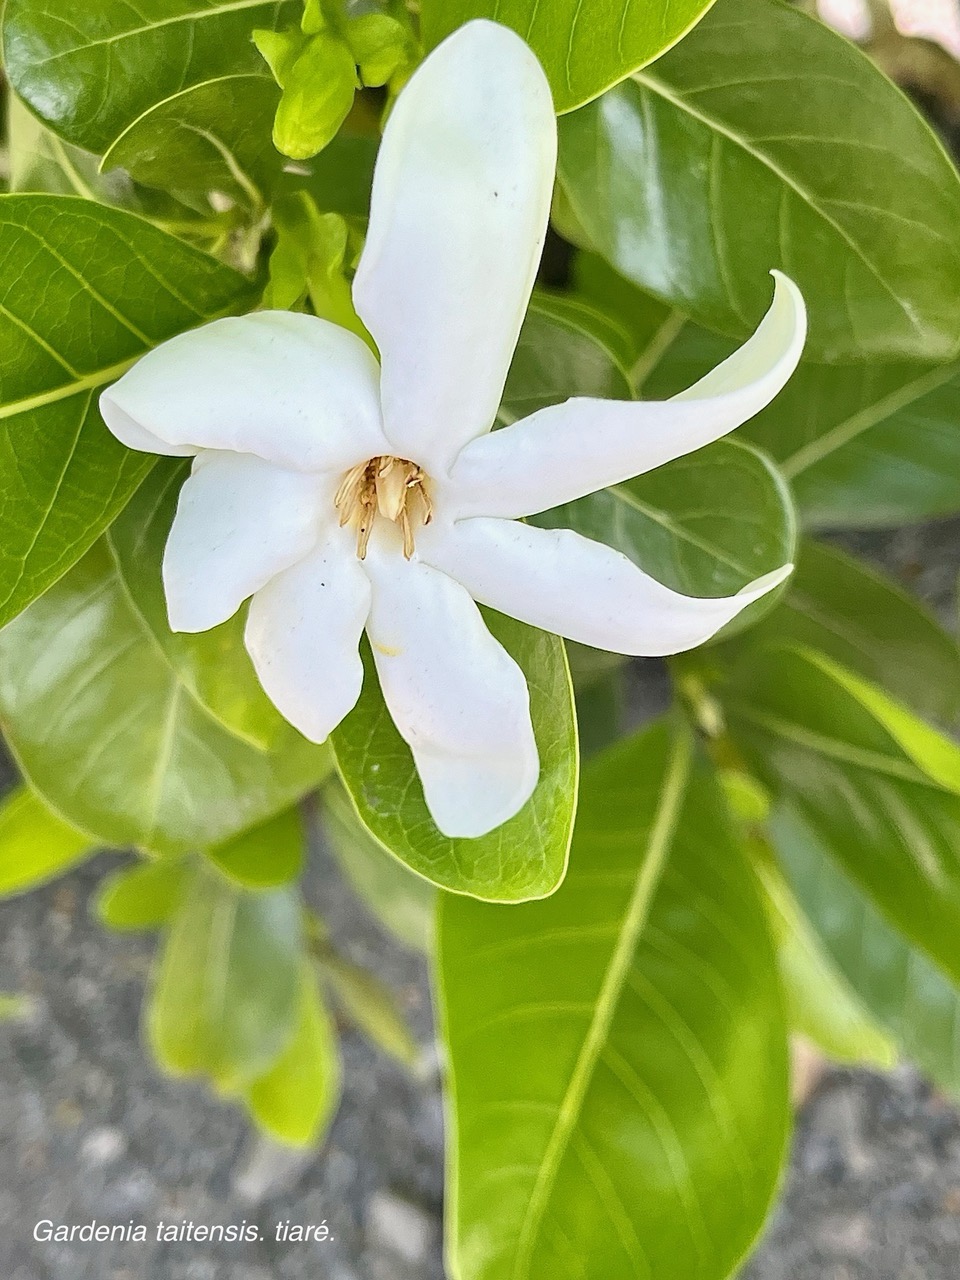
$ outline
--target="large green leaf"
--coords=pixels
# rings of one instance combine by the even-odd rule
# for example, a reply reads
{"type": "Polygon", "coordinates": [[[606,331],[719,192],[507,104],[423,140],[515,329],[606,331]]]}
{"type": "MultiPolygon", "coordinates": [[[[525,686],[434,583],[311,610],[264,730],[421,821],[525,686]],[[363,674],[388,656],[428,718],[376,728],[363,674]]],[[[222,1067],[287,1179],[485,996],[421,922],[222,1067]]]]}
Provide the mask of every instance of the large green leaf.
{"type": "Polygon", "coordinates": [[[775,814],[769,831],[798,898],[824,949],[874,1017],[899,1041],[905,1052],[945,1088],[960,1097],[960,1042],[956,1033],[960,1022],[960,987],[949,975],[909,942],[844,869],[844,860],[822,840],[795,810],[784,808],[775,814]]]}
{"type": "Polygon", "coordinates": [[[190,694],[210,714],[233,733],[259,747],[269,747],[283,737],[287,727],[259,685],[243,642],[246,608],[241,609],[231,620],[210,631],[198,634],[172,632],[169,627],[161,570],[162,557],[182,483],[189,472],[189,462],[165,459],[159,462],[109,531],[108,540],[129,604],[190,694]]]}
{"type": "Polygon", "coordinates": [[[147,1015],[147,1033],[159,1065],[174,1075],[206,1075],[221,1091],[234,1092],[272,1067],[295,1035],[300,995],[301,951],[301,905],[297,893],[288,889],[252,892],[237,887],[215,872],[198,865],[182,893],[156,968],[147,1015]]]}
{"type": "Polygon", "coordinates": [[[941,146],[912,105],[851,43],[798,9],[772,0],[720,0],[686,39],[653,66],[561,122],[560,175],[568,202],[592,246],[629,278],[710,328],[742,337],[756,324],[770,299],[769,269],[779,266],[800,284],[810,311],[809,353],[822,358],[951,358],[960,346],[960,253],[955,232],[960,216],[960,180],[941,146]]]}
{"type": "Polygon", "coordinates": [[[530,690],[531,714],[540,756],[540,779],[532,797],[515,817],[480,838],[447,838],[437,829],[427,809],[411,752],[393,724],[381,694],[367,646],[363,645],[366,673],[359,702],[330,737],[338,768],[362,821],[381,844],[413,870],[440,887],[494,901],[523,901],[552,893],[564,876],[576,807],[578,756],[573,692],[561,639],[489,611],[485,611],[486,625],[522,668],[530,690]]]}
{"type": "Polygon", "coordinates": [[[103,158],[103,169],[123,168],[139,183],[174,193],[179,198],[208,212],[210,192],[222,193],[254,214],[262,213],[281,172],[283,159],[272,144],[270,130],[280,91],[264,67],[264,74],[234,74],[196,84],[159,102],[137,119],[115,140],[103,158]]]}
{"type": "Polygon", "coordinates": [[[142,0],[137,6],[126,0],[101,0],[73,5],[67,18],[61,0],[8,0],[3,17],[3,61],[10,83],[36,114],[68,141],[101,155],[131,123],[157,103],[199,83],[232,73],[263,72],[263,63],[250,38],[254,28],[271,28],[298,20],[302,10],[299,0],[142,0]]]}
{"type": "Polygon", "coordinates": [[[551,1280],[562,1275],[618,1280],[727,1277],[756,1236],[777,1182],[788,1128],[786,1034],[774,953],[753,875],[707,768],[694,760],[686,729],[674,734],[662,723],[588,764],[569,875],[561,890],[545,901],[512,909],[447,897],[441,900],[439,962],[441,1012],[449,1062],[451,1107],[449,1249],[452,1273],[468,1280],[551,1280]]]}
{"type": "Polygon", "coordinates": [[[960,980],[960,749],[888,699],[882,692],[812,651],[784,647],[746,654],[729,685],[721,688],[729,730],[747,761],[773,792],[791,800],[819,837],[840,859],[847,873],[920,950],[960,980]]]}
{"type": "Polygon", "coordinates": [[[921,713],[948,726],[960,719],[960,647],[918,600],[911,598],[891,580],[834,547],[808,541],[803,544],[799,564],[780,608],[750,635],[750,643],[765,644],[783,640],[818,650],[877,684],[921,713]]]}
{"type": "Polygon", "coordinates": [[[568,111],[594,98],[637,69],[654,60],[684,36],[708,8],[712,0],[674,0],[653,5],[629,0],[551,0],[547,5],[538,0],[423,0],[421,7],[424,38],[430,48],[460,25],[474,18],[490,18],[513,28],[532,46],[548,75],[558,113],[568,111]]]}
{"type": "Polygon", "coordinates": [[[113,845],[137,844],[162,852],[180,852],[220,843],[285,808],[324,777],[330,769],[330,750],[309,744],[288,726],[269,752],[252,747],[225,729],[197,700],[131,602],[104,543],[98,543],[74,569],[0,633],[0,720],[23,770],[43,798],[76,825],[113,845]]]}
{"type": "Polygon", "coordinates": [[[71,566],[122,508],[153,463],[153,458],[126,449],[105,429],[97,408],[98,393],[152,346],[211,317],[241,308],[250,298],[251,286],[242,276],[130,214],[78,198],[36,195],[0,195],[0,524],[0,625],[12,617],[71,566]]]}
{"type": "Polygon", "coordinates": [[[5,796],[0,804],[0,897],[28,891],[64,873],[78,863],[90,857],[96,848],[96,843],[88,836],[65,822],[46,805],[29,787],[21,786],[5,796]]]}

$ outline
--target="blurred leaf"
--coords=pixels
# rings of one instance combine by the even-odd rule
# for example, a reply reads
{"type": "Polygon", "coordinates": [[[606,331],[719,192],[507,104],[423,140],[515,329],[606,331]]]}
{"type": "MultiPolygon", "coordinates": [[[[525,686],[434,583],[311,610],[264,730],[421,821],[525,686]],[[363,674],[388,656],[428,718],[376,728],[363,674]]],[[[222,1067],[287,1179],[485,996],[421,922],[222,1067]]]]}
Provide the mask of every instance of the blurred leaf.
{"type": "Polygon", "coordinates": [[[654,65],[561,122],[560,177],[574,215],[593,246],[627,277],[711,329],[742,337],[756,325],[770,300],[769,269],[778,267],[797,280],[810,311],[809,355],[819,358],[952,358],[960,341],[960,252],[954,232],[960,219],[960,180],[938,141],[912,105],[850,42],[799,9],[767,0],[720,0],[684,40],[654,65]]]}
{"type": "Polygon", "coordinates": [[[252,892],[237,887],[216,872],[197,864],[182,894],[155,970],[147,1016],[148,1040],[160,1066],[173,1075],[206,1075],[222,1093],[242,1089],[276,1064],[295,1034],[301,990],[301,929],[299,896],[289,888],[252,892]]]}
{"type": "Polygon", "coordinates": [[[421,7],[424,38],[429,49],[459,26],[473,18],[486,17],[512,27],[531,45],[543,65],[549,79],[558,112],[569,111],[599,95],[638,68],[652,61],[683,37],[708,8],[712,0],[679,0],[664,6],[635,5],[598,0],[553,0],[546,6],[535,0],[423,0],[421,7]]]}
{"type": "Polygon", "coordinates": [[[408,1069],[413,1069],[421,1058],[420,1049],[399,1009],[393,992],[374,974],[352,964],[336,953],[330,944],[321,940],[314,948],[321,976],[330,988],[347,1021],[352,1024],[375,1045],[408,1069]]]}
{"type": "Polygon", "coordinates": [[[898,1040],[906,1054],[956,1097],[960,1097],[960,1042],[956,1036],[960,1020],[960,989],[947,973],[907,940],[845,870],[843,860],[792,807],[782,807],[775,815],[769,832],[800,903],[832,962],[875,1018],[898,1040]]]}
{"type": "Polygon", "coordinates": [[[32,1003],[28,997],[6,992],[0,992],[0,1022],[22,1019],[28,1016],[31,1011],[32,1003]]]}
{"type": "Polygon", "coordinates": [[[61,0],[7,0],[3,20],[3,62],[12,87],[44,121],[69,142],[102,154],[127,127],[158,103],[196,85],[231,74],[257,73],[263,66],[250,38],[253,28],[279,26],[300,16],[300,0],[142,0],[135,7],[126,0],[97,0],[97,4],[73,4],[67,21],[61,0]]]}
{"type": "Polygon", "coordinates": [[[183,860],[160,859],[141,863],[114,873],[103,881],[97,895],[95,909],[100,922],[107,927],[118,931],[159,929],[168,923],[176,910],[184,884],[188,877],[188,866],[183,860]]]}
{"type": "Polygon", "coordinates": [[[23,771],[45,800],[107,845],[138,844],[158,852],[179,853],[218,844],[287,807],[326,776],[332,764],[329,748],[311,745],[287,725],[269,753],[253,747],[228,732],[196,700],[132,604],[106,548],[101,542],[66,576],[0,633],[0,720],[23,771]]]}
{"type": "Polygon", "coordinates": [[[292,1040],[271,1068],[248,1086],[245,1101],[255,1123],[278,1141],[295,1146],[310,1146],[320,1142],[335,1113],[339,1098],[341,1071],[337,1038],[311,970],[304,965],[300,983],[298,1024],[292,1040]]]}
{"type": "Polygon", "coordinates": [[[365,218],[369,211],[373,172],[379,141],[377,136],[360,136],[348,134],[346,125],[331,143],[317,156],[300,166],[304,172],[286,176],[282,190],[304,189],[311,195],[320,210],[336,212],[348,217],[365,218]]]}
{"type": "Polygon", "coordinates": [[[242,276],[130,214],[77,198],[19,194],[0,196],[0,256],[4,264],[0,300],[0,482],[4,496],[0,520],[0,625],[9,620],[74,564],[122,508],[151,467],[154,458],[126,449],[105,429],[97,409],[97,395],[152,346],[213,316],[239,309],[250,296],[250,285],[242,276]]]}
{"type": "Polygon", "coordinates": [[[269,130],[280,97],[276,85],[267,75],[247,73],[226,75],[191,86],[156,103],[135,120],[112,142],[101,163],[106,171],[122,166],[139,184],[167,191],[201,210],[210,210],[209,193],[219,193],[251,212],[259,215],[268,203],[269,194],[279,179],[283,160],[270,141],[269,130]]]}
{"type": "Polygon", "coordinates": [[[778,1179],[788,1128],[786,1034],[773,949],[755,881],[706,767],[693,761],[690,737],[661,723],[588,763],[569,876],[557,893],[545,901],[510,909],[447,896],[441,902],[439,972],[441,1012],[449,1062],[451,1103],[449,1257],[462,1280],[553,1279],[568,1274],[674,1280],[679,1276],[721,1280],[736,1266],[760,1228],[778,1179]]]}
{"type": "Polygon", "coordinates": [[[575,683],[578,732],[581,754],[584,759],[593,756],[619,739],[626,719],[626,693],[624,671],[620,665],[578,688],[575,683]]]}
{"type": "Polygon", "coordinates": [[[828,845],[851,877],[913,943],[947,971],[960,979],[960,748],[821,655],[785,647],[747,653],[727,686],[721,687],[729,731],[750,766],[775,794],[791,800],[821,841],[828,845]]]}
{"type": "Polygon", "coordinates": [[[430,951],[433,943],[437,894],[435,886],[410,870],[382,846],[362,824],[346,791],[339,782],[331,782],[323,790],[323,823],[330,847],[350,884],[386,929],[407,945],[424,952],[430,951]]]}
{"type": "Polygon", "coordinates": [[[188,459],[161,459],[107,534],[107,541],[116,563],[116,572],[132,611],[184,687],[205,711],[233,734],[260,748],[268,748],[289,736],[288,726],[263,692],[243,642],[246,607],[221,626],[199,634],[170,631],[161,570],[163,554],[182,484],[191,470],[188,459]]]}
{"type": "Polygon", "coordinates": [[[960,720],[960,647],[918,600],[909,596],[891,580],[834,547],[807,540],[802,546],[798,568],[790,583],[790,589],[777,611],[751,634],[749,643],[768,644],[779,641],[816,649],[908,703],[916,712],[948,725],[960,720]]]}
{"type": "Polygon", "coordinates": [[[206,854],[227,877],[243,886],[255,889],[282,886],[298,879],[303,869],[305,860],[305,834],[301,817],[296,808],[289,808],[257,826],[247,829],[227,843],[206,850],[206,854]]]}
{"type": "Polygon", "coordinates": [[[0,896],[8,896],[30,890],[62,874],[94,853],[99,844],[92,837],[70,825],[49,808],[28,786],[21,786],[6,794],[0,804],[0,896]]]}
{"type": "Polygon", "coordinates": [[[409,747],[401,738],[386,708],[366,643],[362,647],[366,670],[361,699],[330,737],[341,776],[363,822],[376,839],[413,870],[440,887],[494,901],[524,901],[553,892],[564,876],[576,806],[578,755],[572,688],[561,639],[490,611],[483,612],[486,624],[523,670],[530,690],[532,720],[540,756],[540,777],[532,798],[512,819],[480,838],[448,838],[438,831],[427,809],[409,747]]]}

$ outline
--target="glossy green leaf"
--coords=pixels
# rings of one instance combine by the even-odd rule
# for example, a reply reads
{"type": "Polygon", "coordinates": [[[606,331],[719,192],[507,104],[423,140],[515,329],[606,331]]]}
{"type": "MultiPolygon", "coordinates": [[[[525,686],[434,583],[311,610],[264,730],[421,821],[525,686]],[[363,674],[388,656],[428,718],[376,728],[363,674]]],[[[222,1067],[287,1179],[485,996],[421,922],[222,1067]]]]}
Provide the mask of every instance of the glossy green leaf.
{"type": "Polygon", "coordinates": [[[935,360],[955,357],[960,339],[960,253],[955,232],[960,216],[960,180],[939,142],[911,104],[853,44],[799,9],[773,0],[721,0],[673,51],[598,101],[561,121],[560,176],[573,213],[593,245],[624,275],[710,328],[742,337],[755,326],[770,300],[769,269],[779,267],[798,281],[810,312],[809,355],[826,359],[898,357],[935,360]]]}
{"type": "Polygon", "coordinates": [[[61,0],[7,0],[3,20],[3,61],[10,83],[37,115],[68,141],[101,155],[127,127],[159,102],[197,84],[235,73],[260,73],[264,67],[250,37],[254,28],[280,26],[300,18],[301,0],[143,0],[135,6],[124,0],[97,0],[96,4],[73,5],[67,21],[61,0]]]}
{"type": "Polygon", "coordinates": [[[594,98],[637,69],[654,60],[684,36],[708,8],[712,0],[675,0],[671,4],[651,5],[628,0],[552,0],[548,5],[536,0],[423,0],[421,11],[425,42],[430,48],[469,19],[485,17],[512,27],[532,46],[548,75],[558,113],[568,111],[594,98]]]}
{"type": "Polygon", "coordinates": [[[98,543],[74,569],[0,633],[0,720],[25,775],[53,807],[109,845],[138,844],[160,852],[179,853],[218,844],[289,806],[330,772],[330,750],[310,744],[288,726],[269,753],[255,748],[230,733],[200,705],[132,605],[104,543],[98,543]]]}
{"type": "Polygon", "coordinates": [[[189,473],[189,461],[162,459],[156,466],[106,535],[128,604],[180,681],[200,707],[236,735],[264,749],[289,736],[287,726],[263,692],[243,643],[246,608],[222,625],[204,633],[174,633],[169,628],[161,570],[162,557],[183,481],[189,473]]]}
{"type": "Polygon", "coordinates": [[[169,922],[177,908],[184,885],[189,879],[188,865],[185,861],[168,858],[143,862],[112,874],[102,883],[96,899],[96,912],[99,919],[106,927],[119,931],[160,929],[169,922]]]}
{"type": "MultiPolygon", "coordinates": [[[[694,597],[731,595],[756,578],[793,561],[796,550],[796,520],[788,488],[771,462],[752,446],[726,438],[639,477],[538,516],[534,522],[549,527],[572,528],[586,536],[615,547],[660,582],[694,597]]],[[[773,607],[782,591],[756,602],[730,623],[721,635],[729,636],[749,626],[773,607]]]]}
{"type": "Polygon", "coordinates": [[[819,837],[835,852],[847,872],[917,947],[954,976],[960,977],[960,748],[887,700],[886,696],[812,651],[779,648],[746,654],[729,686],[721,688],[729,731],[748,762],[774,793],[791,800],[819,837]]]}
{"type": "Polygon", "coordinates": [[[127,450],[104,427],[97,408],[98,393],[155,344],[214,316],[238,309],[250,298],[250,284],[239,274],[132,215],[76,198],[36,195],[0,196],[0,446],[0,624],[9,620],[72,565],[123,507],[154,462],[150,456],[127,450]]]}
{"type": "Polygon", "coordinates": [[[292,1040],[269,1070],[252,1082],[246,1092],[245,1101],[255,1123],[276,1140],[294,1146],[310,1146],[320,1141],[335,1112],[339,1098],[341,1072],[337,1037],[319,992],[316,980],[309,968],[304,967],[300,986],[298,1023],[292,1040]]]}
{"type": "Polygon", "coordinates": [[[960,1021],[960,987],[949,975],[909,942],[844,869],[844,861],[795,810],[786,807],[776,813],[769,831],[796,895],[831,960],[876,1019],[897,1039],[907,1054],[945,1088],[960,1097],[960,1044],[956,1032],[960,1021]]]}
{"type": "Polygon", "coordinates": [[[435,886],[412,872],[381,845],[362,824],[344,788],[337,782],[332,782],[323,791],[323,826],[330,848],[351,885],[382,925],[402,942],[424,952],[429,951],[433,943],[437,894],[435,886]]]}
{"type": "Polygon", "coordinates": [[[141,184],[171,192],[186,203],[208,211],[210,192],[217,192],[254,213],[262,213],[280,176],[283,159],[271,142],[270,130],[280,93],[268,75],[247,73],[223,76],[191,86],[162,100],[138,117],[113,142],[101,161],[105,171],[120,167],[141,184]]]}
{"type": "Polygon", "coordinates": [[[919,713],[949,726],[960,718],[960,647],[920,602],[901,590],[899,586],[864,563],[831,546],[809,541],[803,543],[797,570],[781,605],[750,637],[751,644],[782,641],[817,649],[905,702],[919,713]]]}
{"type": "Polygon", "coordinates": [[[755,881],[707,767],[694,760],[686,730],[674,734],[662,723],[597,758],[587,766],[569,876],[559,891],[544,902],[509,908],[444,897],[440,914],[439,982],[451,1101],[449,1255],[451,1272],[467,1280],[550,1280],[562,1275],[720,1280],[734,1269],[762,1225],[781,1168],[788,1125],[786,1032],[773,948],[755,881]]]}
{"type": "Polygon", "coordinates": [[[306,853],[304,826],[297,808],[289,808],[260,824],[244,831],[230,841],[207,850],[206,854],[229,879],[249,888],[266,888],[285,885],[299,878],[304,866],[306,853]]]}
{"type": "Polygon", "coordinates": [[[89,835],[74,828],[56,814],[26,785],[7,793],[0,804],[0,896],[8,896],[30,890],[62,874],[92,855],[98,844],[89,835]]]}
{"type": "Polygon", "coordinates": [[[285,888],[251,893],[232,884],[219,874],[198,864],[184,889],[154,974],[147,1016],[148,1039],[159,1064],[173,1075],[206,1075],[219,1090],[230,1093],[248,1084],[274,1065],[295,1034],[301,990],[301,908],[298,894],[285,888]]]}
{"type": "Polygon", "coordinates": [[[791,1027],[805,1036],[836,1061],[873,1065],[883,1069],[893,1067],[897,1057],[896,1047],[887,1033],[881,1029],[822,943],[777,869],[763,860],[756,866],[767,896],[772,931],[777,942],[778,958],[791,1027]]]}
{"type": "Polygon", "coordinates": [[[532,797],[515,817],[480,838],[447,838],[437,829],[427,810],[411,753],[391,720],[381,695],[367,645],[363,645],[366,672],[362,694],[354,709],[330,736],[339,771],[361,819],[373,836],[408,867],[440,887],[494,901],[524,901],[551,893],[563,879],[576,808],[578,756],[573,692],[561,639],[490,611],[483,612],[487,626],[524,671],[530,691],[532,720],[540,757],[540,779],[532,797]]]}

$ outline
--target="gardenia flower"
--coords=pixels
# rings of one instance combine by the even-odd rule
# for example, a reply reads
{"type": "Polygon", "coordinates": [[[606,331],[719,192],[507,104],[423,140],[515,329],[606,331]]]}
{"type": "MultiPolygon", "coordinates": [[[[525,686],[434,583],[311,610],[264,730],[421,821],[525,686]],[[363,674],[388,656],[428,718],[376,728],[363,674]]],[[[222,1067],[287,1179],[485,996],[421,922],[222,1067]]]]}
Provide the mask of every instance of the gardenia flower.
{"type": "Polygon", "coordinates": [[[167,542],[162,568],[171,628],[198,633],[224,622],[251,596],[245,639],[261,683],[281,713],[309,739],[322,742],[357,702],[364,674],[357,646],[366,629],[387,708],[412,751],[429,811],[448,836],[480,836],[511,818],[531,796],[540,767],[523,672],[485,626],[476,602],[581,643],[629,655],[668,655],[696,646],[784,579],[791,565],[760,579],[730,598],[692,599],[661,586],[618,551],[570,531],[534,527],[521,520],[632,477],[713,442],[762,409],[780,390],[797,364],[806,330],[803,302],[794,284],[777,274],[772,307],[751,339],[701,381],[669,402],[643,403],[576,398],[491,432],[541,255],[555,174],[556,125],[549,87],[538,61],[523,41],[506,28],[480,19],[461,28],[428,57],[401,93],[387,123],[375,173],[368,237],[352,288],[356,309],[379,348],[379,362],[359,336],[315,316],[272,311],[215,321],[151,351],[100,398],[103,417],[115,436],[134,450],[195,457],[167,542]]]}

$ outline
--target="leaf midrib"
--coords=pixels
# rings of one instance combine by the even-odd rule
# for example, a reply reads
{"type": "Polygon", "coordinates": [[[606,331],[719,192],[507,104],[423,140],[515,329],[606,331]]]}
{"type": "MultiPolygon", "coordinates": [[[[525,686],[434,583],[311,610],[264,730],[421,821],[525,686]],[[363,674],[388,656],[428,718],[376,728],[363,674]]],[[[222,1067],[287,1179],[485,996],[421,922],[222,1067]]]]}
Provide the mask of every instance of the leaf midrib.
{"type": "Polygon", "coordinates": [[[556,1118],[519,1233],[512,1280],[529,1280],[536,1239],[563,1159],[583,1107],[584,1100],[616,1012],[620,996],[672,844],[692,764],[693,738],[685,725],[677,731],[667,761],[660,798],[651,829],[647,854],[640,868],[619,937],[606,970],[594,1013],[556,1118]]]}

